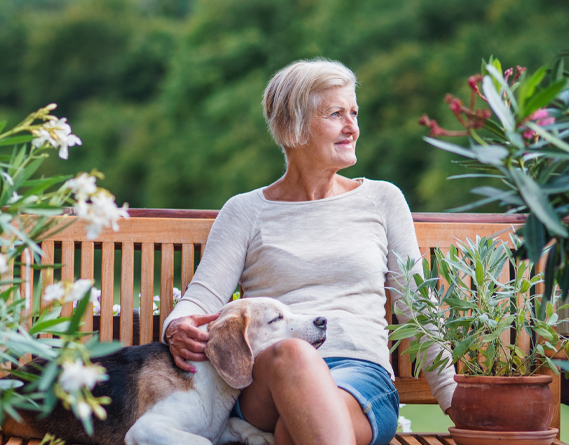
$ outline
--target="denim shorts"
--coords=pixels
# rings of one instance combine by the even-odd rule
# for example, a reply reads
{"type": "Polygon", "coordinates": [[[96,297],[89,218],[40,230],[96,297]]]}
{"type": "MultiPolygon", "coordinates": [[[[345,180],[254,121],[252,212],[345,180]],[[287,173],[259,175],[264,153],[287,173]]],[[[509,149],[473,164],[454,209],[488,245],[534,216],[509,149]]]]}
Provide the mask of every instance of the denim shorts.
{"type": "MultiPolygon", "coordinates": [[[[399,412],[399,397],[388,372],[380,365],[367,361],[348,358],[335,357],[324,359],[330,369],[331,374],[338,387],[348,392],[357,400],[368,418],[372,428],[372,438],[371,445],[387,445],[396,434],[399,412]]],[[[238,399],[231,415],[246,420],[242,415],[238,399]]]]}

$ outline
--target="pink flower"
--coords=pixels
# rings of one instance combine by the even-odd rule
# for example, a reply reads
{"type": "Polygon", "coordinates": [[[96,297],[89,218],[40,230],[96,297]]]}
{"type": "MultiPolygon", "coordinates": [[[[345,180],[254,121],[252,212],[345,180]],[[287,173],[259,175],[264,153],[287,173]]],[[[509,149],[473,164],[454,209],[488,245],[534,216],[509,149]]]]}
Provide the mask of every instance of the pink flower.
{"type": "MultiPolygon", "coordinates": [[[[556,120],[554,117],[550,117],[548,111],[543,108],[536,110],[536,111],[530,115],[529,120],[534,121],[538,125],[542,127],[548,126],[553,124],[556,120]]],[[[525,130],[522,134],[525,139],[530,139],[536,136],[536,133],[532,130],[525,130]]]]}

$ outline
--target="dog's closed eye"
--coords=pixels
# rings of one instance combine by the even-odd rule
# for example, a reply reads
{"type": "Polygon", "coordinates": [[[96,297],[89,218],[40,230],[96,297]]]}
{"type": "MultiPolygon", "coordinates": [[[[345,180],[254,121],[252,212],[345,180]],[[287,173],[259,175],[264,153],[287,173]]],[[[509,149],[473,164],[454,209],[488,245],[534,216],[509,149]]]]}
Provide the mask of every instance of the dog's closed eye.
{"type": "Polygon", "coordinates": [[[270,324],[277,321],[283,320],[283,318],[284,318],[282,314],[279,314],[279,315],[270,321],[269,322],[268,324],[270,324]]]}

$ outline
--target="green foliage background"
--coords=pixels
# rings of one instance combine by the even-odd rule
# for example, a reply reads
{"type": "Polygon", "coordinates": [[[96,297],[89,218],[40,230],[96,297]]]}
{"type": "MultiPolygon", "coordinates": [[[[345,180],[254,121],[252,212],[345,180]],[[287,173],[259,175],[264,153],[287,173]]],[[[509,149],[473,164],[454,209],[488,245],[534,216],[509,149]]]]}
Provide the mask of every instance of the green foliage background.
{"type": "Polygon", "coordinates": [[[294,60],[319,56],[340,60],[355,71],[361,83],[358,93],[361,135],[358,144],[358,163],[344,174],[392,181],[404,190],[413,211],[441,211],[472,200],[467,191],[474,185],[463,182],[448,183],[447,176],[461,169],[450,162],[453,155],[435,149],[420,139],[427,133],[416,121],[425,112],[444,125],[453,127],[452,117],[441,100],[446,92],[468,96],[466,78],[480,70],[480,60],[494,53],[506,67],[520,63],[533,71],[569,46],[569,2],[565,0],[361,0],[355,3],[344,0],[1,0],[0,5],[0,114],[14,124],[31,111],[54,101],[59,104],[57,116],[66,116],[85,145],[71,148],[68,162],[54,158],[46,162],[45,175],[97,168],[107,175],[103,185],[117,194],[117,202],[129,201],[131,207],[194,208],[219,208],[229,196],[271,183],[284,173],[283,156],[266,131],[260,104],[264,87],[273,73],[294,60]]]}

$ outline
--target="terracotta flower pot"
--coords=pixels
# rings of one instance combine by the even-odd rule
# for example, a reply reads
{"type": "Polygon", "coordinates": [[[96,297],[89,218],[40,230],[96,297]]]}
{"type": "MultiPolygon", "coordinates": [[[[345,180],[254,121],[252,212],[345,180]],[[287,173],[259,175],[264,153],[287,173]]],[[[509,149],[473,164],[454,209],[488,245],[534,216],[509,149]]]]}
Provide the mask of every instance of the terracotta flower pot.
{"type": "Polygon", "coordinates": [[[460,429],[509,432],[518,431],[543,431],[548,429],[553,418],[554,404],[553,397],[548,385],[552,380],[551,376],[540,375],[519,377],[497,377],[487,376],[475,377],[460,375],[456,375],[455,380],[458,385],[451,402],[452,409],[456,427],[460,429]]]}

